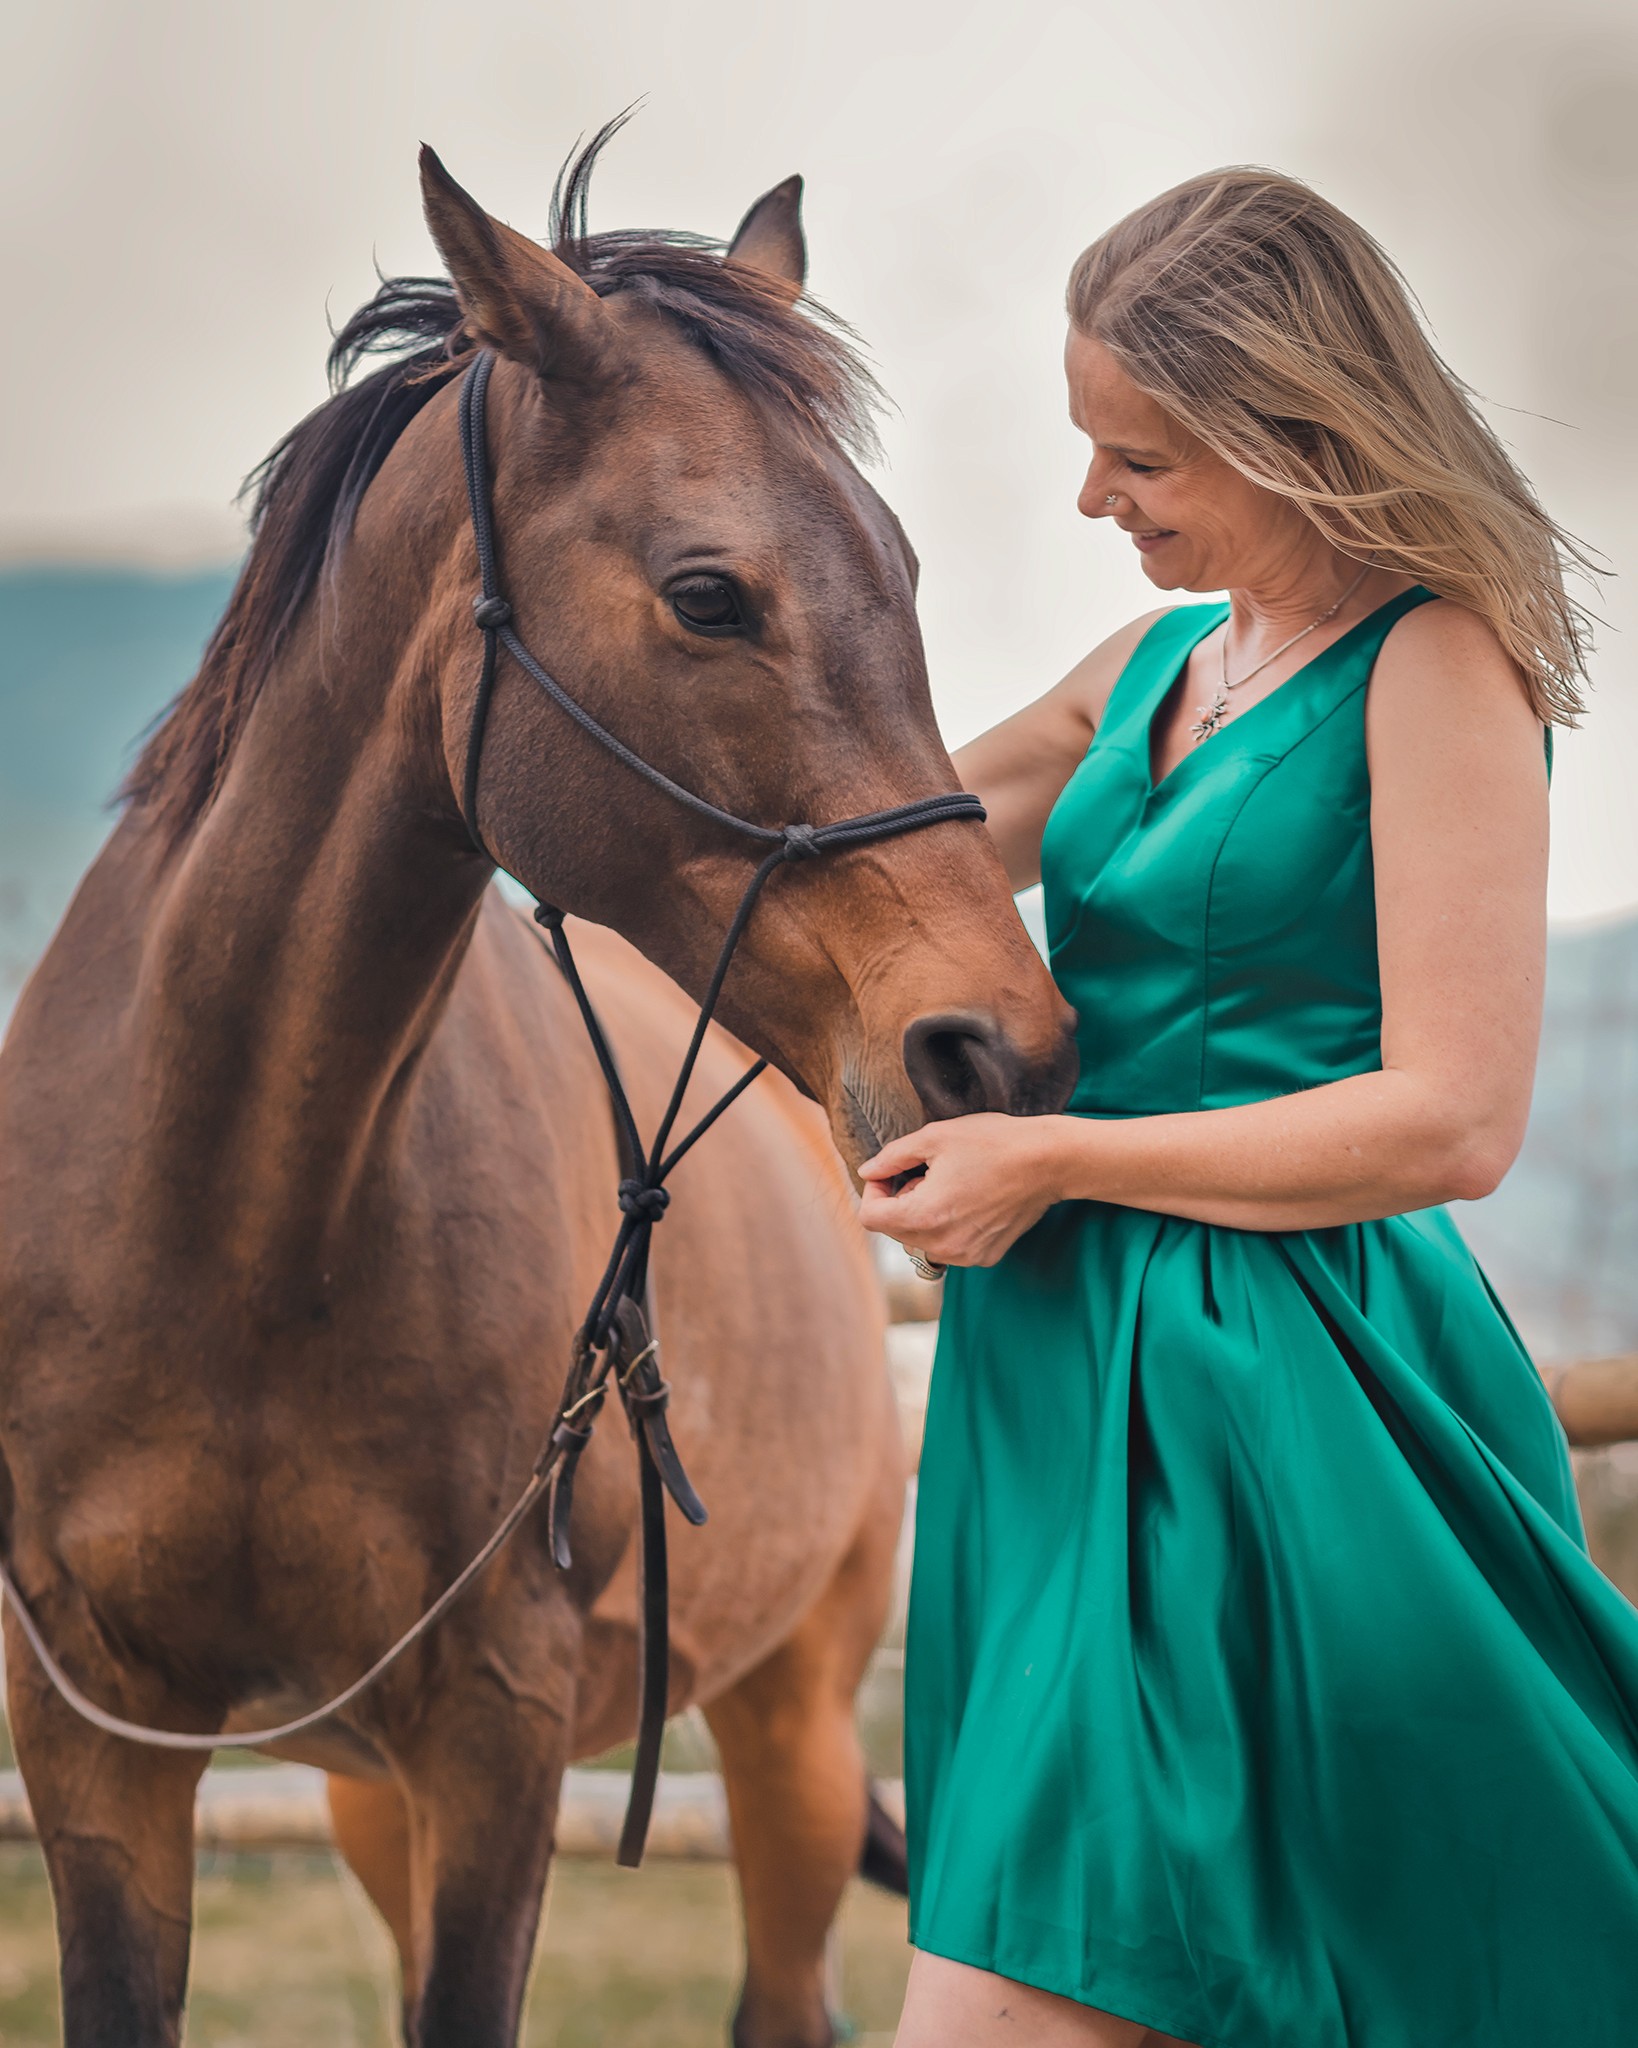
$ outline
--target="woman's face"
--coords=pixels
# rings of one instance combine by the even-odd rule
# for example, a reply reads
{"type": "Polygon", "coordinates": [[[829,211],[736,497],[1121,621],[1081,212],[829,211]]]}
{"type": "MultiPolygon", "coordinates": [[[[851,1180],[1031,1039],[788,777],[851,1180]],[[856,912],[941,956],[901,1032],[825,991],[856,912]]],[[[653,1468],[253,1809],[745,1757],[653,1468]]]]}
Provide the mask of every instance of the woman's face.
{"type": "Polygon", "coordinates": [[[1103,344],[1071,327],[1065,353],[1071,420],[1093,443],[1093,456],[1077,504],[1088,518],[1112,518],[1139,551],[1146,575],[1160,589],[1210,592],[1274,581],[1312,555],[1317,536],[1313,527],[1290,503],[1253,483],[1193,437],[1131,379],[1103,344]]]}

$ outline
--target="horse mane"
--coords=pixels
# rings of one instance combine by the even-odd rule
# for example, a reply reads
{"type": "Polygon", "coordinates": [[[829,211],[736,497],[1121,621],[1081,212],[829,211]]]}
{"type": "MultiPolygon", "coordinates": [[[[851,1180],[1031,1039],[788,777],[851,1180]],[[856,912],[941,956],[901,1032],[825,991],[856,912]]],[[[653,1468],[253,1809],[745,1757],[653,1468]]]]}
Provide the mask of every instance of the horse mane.
{"type": "MultiPolygon", "coordinates": [[[[423,407],[469,364],[475,347],[448,279],[384,278],[374,296],[335,333],[327,362],[332,395],[288,432],[246,480],[240,495],[251,499],[250,546],[229,600],[193,676],[151,731],[120,791],[120,802],[147,810],[173,845],[210,805],[253,707],[314,590],[334,573],[365,492],[398,439],[423,407]],[[356,376],[367,359],[390,357],[383,366],[356,376]]],[[[744,390],[858,455],[874,453],[873,419],[880,393],[849,329],[807,294],[793,308],[753,272],[724,264],[722,243],[678,231],[588,233],[589,185],[598,155],[628,116],[607,123],[560,171],[552,196],[549,247],[601,297],[628,294],[650,303],[744,390]]]]}

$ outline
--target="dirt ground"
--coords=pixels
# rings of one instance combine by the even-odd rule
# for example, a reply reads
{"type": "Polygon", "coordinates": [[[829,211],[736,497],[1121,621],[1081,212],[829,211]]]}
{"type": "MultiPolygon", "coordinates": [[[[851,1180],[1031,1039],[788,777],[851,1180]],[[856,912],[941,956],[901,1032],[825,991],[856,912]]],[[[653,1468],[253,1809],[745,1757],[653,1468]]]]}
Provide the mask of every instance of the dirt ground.
{"type": "MultiPolygon", "coordinates": [[[[654,1862],[636,1874],[588,1861],[565,1861],[555,1872],[530,1992],[524,2048],[723,2048],[739,1972],[737,1907],[730,1871],[715,1865],[654,1862]]],[[[327,1854],[211,1857],[201,1863],[186,2048],[392,2048],[395,1993],[388,1946],[367,1904],[327,1854]]],[[[0,1846],[0,2042],[7,2048],[54,2048],[60,2039],[50,1902],[37,1850],[0,1846]]],[[[856,2042],[888,2048],[908,1965],[903,1903],[860,1884],[844,1903],[835,1950],[836,2001],[856,2042]]]]}

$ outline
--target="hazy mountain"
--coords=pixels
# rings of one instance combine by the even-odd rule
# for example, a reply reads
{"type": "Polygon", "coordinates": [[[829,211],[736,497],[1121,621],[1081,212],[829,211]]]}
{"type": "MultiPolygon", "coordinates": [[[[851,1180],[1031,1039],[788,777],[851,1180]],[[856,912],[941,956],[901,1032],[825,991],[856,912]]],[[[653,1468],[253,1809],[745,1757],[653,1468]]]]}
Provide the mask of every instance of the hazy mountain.
{"type": "Polygon", "coordinates": [[[1555,932],[1550,943],[1543,1045],[1528,1135],[1519,1161],[1495,1196],[1458,1210],[1459,1221],[1530,1343],[1542,1357],[1638,1348],[1638,916],[1597,928],[1555,932]]]}
{"type": "Polygon", "coordinates": [[[190,676],[232,584],[230,567],[170,577],[117,569],[31,568],[0,571],[0,1019],[7,1015],[24,978],[55,927],[75,884],[110,828],[109,804],[136,739],[190,676]]]}

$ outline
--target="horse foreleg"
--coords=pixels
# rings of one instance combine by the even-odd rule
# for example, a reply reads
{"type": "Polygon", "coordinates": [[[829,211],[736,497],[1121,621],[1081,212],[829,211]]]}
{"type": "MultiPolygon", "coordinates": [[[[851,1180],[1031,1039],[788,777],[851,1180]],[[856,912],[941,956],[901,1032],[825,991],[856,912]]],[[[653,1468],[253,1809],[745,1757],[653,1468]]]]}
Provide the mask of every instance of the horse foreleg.
{"type": "Polygon", "coordinates": [[[860,1863],[867,1825],[867,1781],[853,1716],[856,1690],[886,1616],[903,1489],[895,1481],[877,1505],[840,1572],[789,1639],[768,1659],[705,1709],[720,1752],[743,1904],[747,1946],[746,1979],[733,2027],[734,2048],[829,2048],[835,2037],[823,1987],[826,1940],[844,1889],[860,1863]]]}
{"type": "MultiPolygon", "coordinates": [[[[13,1738],[51,1885],[59,1938],[64,2048],[174,2048],[180,2036],[191,1936],[194,1798],[207,1756],[158,1752],[103,1734],[80,1719],[50,1689],[26,1644],[8,1620],[9,1703],[13,1738]]],[[[126,1693],[119,1707],[133,1718],[164,1723],[174,1709],[155,1688],[126,1693]]]]}
{"type": "Polygon", "coordinates": [[[399,1786],[390,1778],[362,1780],[331,1773],[326,1784],[335,1845],[386,1924],[398,1951],[403,2004],[406,2016],[413,2006],[419,1977],[414,1947],[411,1896],[409,1811],[399,1786]]]}
{"type": "Polygon", "coordinates": [[[414,1985],[406,2005],[406,2038],[413,2048],[514,2048],[551,1853],[557,1805],[572,1727],[579,1622],[555,1630],[537,1605],[498,1629],[462,1679],[446,1678],[418,1710],[412,1746],[393,1748],[408,1810],[409,1923],[414,1985]]]}

